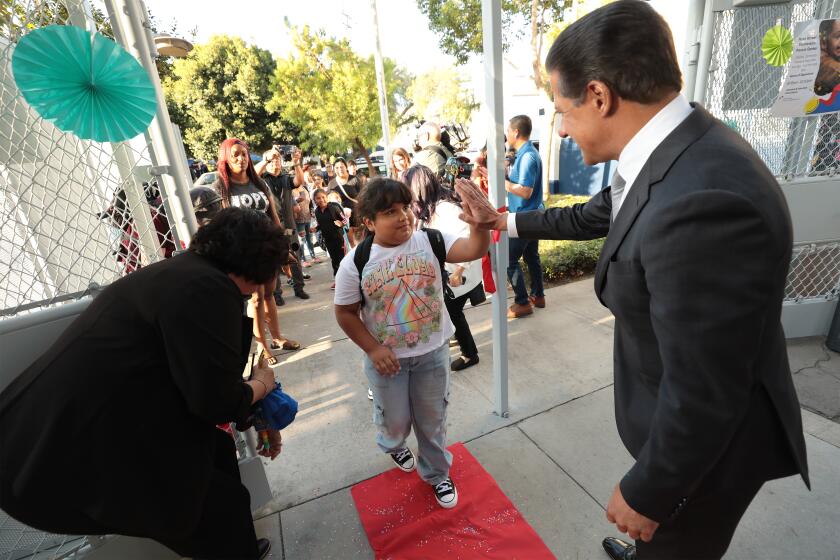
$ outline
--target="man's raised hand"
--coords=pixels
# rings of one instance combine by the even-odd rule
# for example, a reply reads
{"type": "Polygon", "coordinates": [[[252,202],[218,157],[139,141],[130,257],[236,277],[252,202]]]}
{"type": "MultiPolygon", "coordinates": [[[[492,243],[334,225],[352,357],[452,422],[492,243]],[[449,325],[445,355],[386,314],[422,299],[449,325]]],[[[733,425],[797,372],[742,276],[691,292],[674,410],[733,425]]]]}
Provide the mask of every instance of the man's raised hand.
{"type": "Polygon", "coordinates": [[[461,199],[462,203],[463,212],[460,216],[461,219],[472,226],[483,230],[502,229],[506,229],[506,223],[502,215],[492,206],[487,198],[478,186],[474,183],[468,180],[459,177],[455,182],[455,188],[461,199]]]}

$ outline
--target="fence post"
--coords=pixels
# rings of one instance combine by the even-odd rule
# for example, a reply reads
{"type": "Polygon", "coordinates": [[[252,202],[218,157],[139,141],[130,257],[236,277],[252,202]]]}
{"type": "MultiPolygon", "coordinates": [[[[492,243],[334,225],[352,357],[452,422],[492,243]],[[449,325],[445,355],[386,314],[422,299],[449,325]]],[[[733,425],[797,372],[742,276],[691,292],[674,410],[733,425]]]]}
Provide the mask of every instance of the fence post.
{"type": "Polygon", "coordinates": [[[161,176],[161,189],[169,203],[167,209],[172,212],[167,216],[172,226],[177,248],[188,245],[192,235],[198,228],[189,195],[190,184],[185,180],[189,173],[178,146],[178,141],[171,123],[162,90],[154,59],[155,53],[145,7],[140,0],[107,0],[106,5],[116,38],[130,53],[136,57],[148,73],[156,92],[157,101],[156,114],[148,130],[151,141],[151,155],[155,167],[153,174],[161,176]]]}
{"type": "MultiPolygon", "coordinates": [[[[487,163],[491,202],[497,207],[504,205],[506,196],[502,163],[504,158],[503,135],[501,24],[501,0],[482,0],[482,9],[485,87],[485,101],[488,109],[487,144],[487,163]]],[[[507,417],[509,413],[508,392],[508,378],[506,272],[508,261],[508,233],[502,232],[499,242],[490,249],[495,258],[493,264],[497,291],[492,300],[494,406],[496,414],[502,417],[507,417]]]]}

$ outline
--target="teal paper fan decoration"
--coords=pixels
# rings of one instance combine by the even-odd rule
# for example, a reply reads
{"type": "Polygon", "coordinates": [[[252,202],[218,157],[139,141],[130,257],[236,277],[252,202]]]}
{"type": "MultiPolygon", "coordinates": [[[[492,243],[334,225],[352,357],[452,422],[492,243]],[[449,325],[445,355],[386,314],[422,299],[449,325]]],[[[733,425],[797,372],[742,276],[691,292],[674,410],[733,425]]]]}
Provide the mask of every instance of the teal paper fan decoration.
{"type": "Polygon", "coordinates": [[[17,86],[26,101],[37,113],[63,131],[75,133],[79,138],[103,142],[118,142],[133,138],[147,128],[155,115],[157,102],[154,87],[147,73],[134,57],[113,41],[97,33],[92,33],[75,26],[52,25],[31,31],[18,42],[12,57],[12,69],[17,86]]]}

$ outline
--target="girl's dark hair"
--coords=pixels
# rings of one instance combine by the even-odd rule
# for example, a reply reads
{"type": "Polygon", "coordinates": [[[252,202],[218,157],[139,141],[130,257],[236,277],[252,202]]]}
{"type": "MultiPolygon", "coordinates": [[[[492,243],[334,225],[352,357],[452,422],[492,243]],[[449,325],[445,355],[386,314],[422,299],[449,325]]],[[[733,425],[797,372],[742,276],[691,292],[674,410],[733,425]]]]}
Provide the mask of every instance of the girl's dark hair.
{"type": "Polygon", "coordinates": [[[201,227],[192,238],[189,250],[205,257],[211,261],[224,272],[239,275],[252,282],[262,284],[272,279],[283,265],[287,264],[289,255],[289,243],[285,234],[266,214],[248,209],[230,207],[221,210],[208,224],[201,227]]]}
{"type": "Polygon", "coordinates": [[[409,187],[414,199],[412,209],[417,219],[423,223],[428,223],[434,215],[437,205],[442,201],[452,202],[460,206],[460,202],[455,192],[446,185],[442,184],[434,172],[430,169],[422,165],[413,165],[405,173],[403,179],[409,187]]]}
{"type": "Polygon", "coordinates": [[[560,73],[559,91],[562,96],[577,101],[583,100],[588,82],[595,80],[603,82],[622,99],[647,104],[659,101],[672,92],[680,92],[682,85],[682,79],[671,33],[667,23],[647,2],[640,0],[619,0],[591,12],[567,27],[553,43],[546,58],[546,71],[560,73]]]}
{"type": "Polygon", "coordinates": [[[313,191],[312,197],[313,201],[319,194],[323,194],[325,196],[329,195],[325,189],[318,188],[313,191]]]}
{"type": "Polygon", "coordinates": [[[241,145],[246,149],[248,157],[248,166],[246,172],[250,182],[255,186],[260,189],[267,198],[269,203],[269,214],[272,220],[278,225],[280,224],[279,215],[275,206],[274,199],[267,185],[257,174],[253,162],[250,157],[250,149],[247,143],[237,138],[228,138],[220,144],[217,162],[218,179],[214,185],[221,195],[224,207],[230,206],[231,197],[230,194],[230,170],[227,161],[234,145],[241,145]]]}
{"type": "Polygon", "coordinates": [[[370,180],[360,193],[354,211],[357,215],[360,222],[366,218],[373,220],[378,212],[388,209],[395,203],[412,204],[412,193],[406,185],[399,181],[387,178],[378,177],[370,180]]]}

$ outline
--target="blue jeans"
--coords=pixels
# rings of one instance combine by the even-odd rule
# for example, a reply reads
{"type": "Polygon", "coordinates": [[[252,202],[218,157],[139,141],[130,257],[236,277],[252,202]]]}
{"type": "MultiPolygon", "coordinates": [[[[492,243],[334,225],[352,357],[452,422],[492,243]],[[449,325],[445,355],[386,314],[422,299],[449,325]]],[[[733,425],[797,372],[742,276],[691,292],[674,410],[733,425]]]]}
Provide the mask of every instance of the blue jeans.
{"type": "Polygon", "coordinates": [[[307,246],[312,259],[315,260],[315,255],[314,246],[312,238],[312,234],[310,234],[308,230],[311,225],[308,223],[296,223],[296,228],[299,235],[302,231],[305,235],[299,240],[300,244],[300,258],[302,262],[304,259],[304,250],[307,246]]]}
{"type": "Polygon", "coordinates": [[[515,238],[509,238],[509,264],[507,270],[507,274],[515,295],[515,303],[522,305],[529,303],[529,295],[526,289],[524,274],[519,262],[520,256],[524,259],[529,271],[531,279],[531,290],[530,295],[540,297],[544,295],[542,270],[538,250],[538,240],[530,240],[515,238]]]}
{"type": "Polygon", "coordinates": [[[421,479],[432,485],[437,485],[448,477],[452,459],[451,453],[446,450],[446,423],[449,393],[450,363],[448,342],[439,348],[420,356],[399,359],[400,371],[392,377],[380,375],[370,360],[365,356],[364,369],[374,396],[374,422],[378,429],[377,444],[381,451],[391,454],[406,447],[406,440],[413,425],[418,444],[417,469],[421,479]]]}

